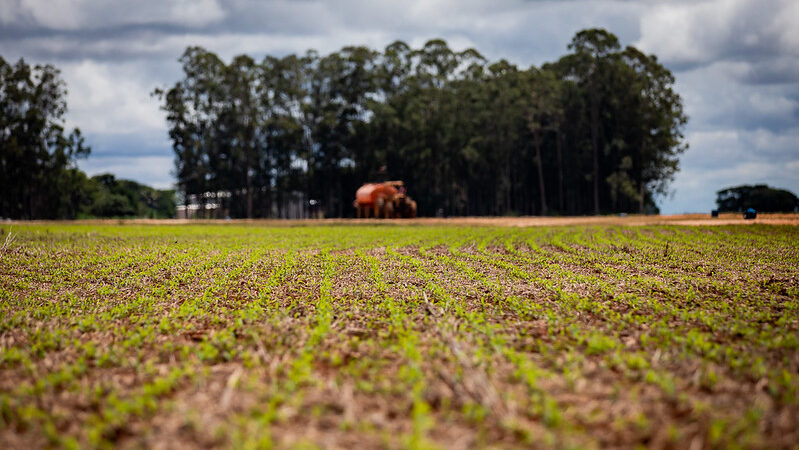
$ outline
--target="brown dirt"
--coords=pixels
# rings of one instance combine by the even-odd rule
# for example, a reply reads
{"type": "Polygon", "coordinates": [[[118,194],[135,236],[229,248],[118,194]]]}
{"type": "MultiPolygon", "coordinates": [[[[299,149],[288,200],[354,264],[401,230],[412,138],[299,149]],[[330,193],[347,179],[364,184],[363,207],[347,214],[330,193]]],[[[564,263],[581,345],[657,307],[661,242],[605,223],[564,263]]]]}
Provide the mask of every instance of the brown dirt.
{"type": "MultiPolygon", "coordinates": [[[[492,261],[511,263],[511,267],[488,264],[477,245],[354,249],[332,252],[333,274],[330,286],[330,329],[314,345],[307,376],[296,381],[290,374],[320,317],[318,309],[325,261],[316,251],[304,252],[283,281],[262,299],[259,290],[281,262],[264,254],[248,271],[234,272],[251,255],[246,251],[200,257],[206,268],[178,284],[168,282],[187,269],[177,257],[172,265],[158,267],[160,248],[138,249],[124,269],[104,276],[104,269],[117,267],[113,259],[96,258],[103,253],[54,258],[46,247],[26,249],[52,264],[39,267],[17,253],[0,272],[0,287],[11,293],[5,312],[35,310],[26,300],[66,301],[74,296],[95,306],[44,321],[31,316],[26,329],[0,331],[0,347],[28,348],[38,328],[67,332],[66,348],[46,349],[26,365],[0,365],[0,393],[39,406],[61,434],[75,436],[85,445],[95,416],[112,409],[107,398],[96,398],[96,391],[112,387],[124,398],[180,363],[198,368],[193,378],[184,379],[159,399],[154,411],[131,417],[108,432],[107,443],[122,448],[199,448],[243,446],[236,438],[266,432],[277,448],[315,443],[328,448],[384,448],[407,446],[415,425],[408,368],[416,368],[424,381],[422,394],[431,422],[426,439],[447,448],[504,447],[534,448],[576,446],[678,448],[715,447],[737,444],[747,447],[790,448],[797,442],[799,408],[769,391],[776,379],[753,378],[744,370],[688,350],[678,340],[646,344],[674,327],[701,332],[735,354],[760,354],[767,367],[797,373],[797,350],[766,347],[756,337],[778,325],[787,335],[796,331],[796,319],[793,290],[771,295],[770,282],[796,287],[796,252],[789,249],[784,258],[770,257],[775,266],[761,273],[737,256],[749,255],[748,241],[727,243],[724,259],[694,252],[693,243],[670,242],[674,256],[647,253],[650,244],[628,248],[621,238],[640,230],[617,228],[614,243],[589,246],[590,239],[564,242],[569,246],[543,245],[539,255],[521,246],[516,254],[494,244],[484,249],[492,261]],[[677,320],[624,297],[631,294],[687,312],[704,310],[710,318],[726,300],[745,313],[774,309],[768,323],[740,336],[717,318],[712,329],[692,316],[677,320]],[[120,356],[111,368],[93,363],[71,384],[53,384],[41,392],[17,389],[54,373],[82,356],[70,343],[97,342],[100,353],[113,348],[120,356]],[[150,302],[154,310],[100,323],[100,331],[80,331],[75,323],[146,294],[164,285],[163,297],[150,302]],[[197,359],[194,355],[226,329],[236,329],[233,346],[241,352],[230,361],[197,359]],[[146,316],[167,318],[179,327],[131,347],[119,341],[144,324],[146,316]],[[618,352],[591,353],[583,336],[606,336],[624,343],[618,352]],[[267,311],[246,323],[236,324],[236,310],[263,299],[267,311]],[[505,351],[512,351],[540,373],[532,387],[505,351]],[[410,329],[421,358],[411,362],[397,335],[410,329]],[[200,318],[177,316],[180,305],[195,299],[202,305],[200,318]],[[38,282],[55,269],[69,269],[61,287],[38,282]],[[646,357],[647,369],[631,369],[612,357],[646,357]],[[696,260],[705,263],[716,274],[687,278],[696,260]],[[673,392],[647,379],[651,372],[673,378],[673,392]],[[273,399],[282,396],[271,422],[261,424],[261,415],[273,399]],[[715,279],[735,288],[740,297],[710,290],[715,279]],[[548,424],[544,399],[552,400],[561,422],[548,424]],[[561,299],[561,292],[592,302],[590,310],[561,299]],[[381,285],[374,281],[366,256],[379,261],[381,285]],[[108,283],[126,286],[106,300],[100,290],[108,283]],[[707,386],[700,377],[712,368],[719,381],[707,386]],[[649,320],[638,323],[619,320],[630,311],[649,320]],[[700,298],[685,299],[690,282],[703,292],[700,298]],[[516,302],[540,306],[541,314],[515,308],[516,302]],[[712,442],[713,429],[721,424],[726,441],[712,442]],[[739,442],[736,427],[759,433],[739,442]],[[394,326],[390,305],[401,313],[402,327],[394,326]],[[74,262],[90,256],[97,262],[76,267],[74,262]],[[745,413],[753,407],[763,415],[748,420],[745,413]],[[550,279],[560,280],[558,294],[547,286],[550,279]],[[659,327],[661,334],[650,332],[664,318],[674,322],[659,327]],[[154,364],[152,373],[139,369],[146,361],[154,364]],[[163,344],[186,346],[186,355],[163,344]],[[619,262],[613,258],[618,252],[631,256],[619,262]],[[663,290],[651,290],[654,281],[663,283],[663,290]]],[[[642,225],[647,217],[543,218],[422,219],[392,223],[528,226],[572,223],[642,225]]],[[[43,448],[49,446],[36,420],[0,411],[0,419],[12,425],[0,428],[0,448],[43,448]]],[[[359,223],[355,221],[251,221],[255,224],[359,223]]],[[[699,235],[705,229],[679,229],[672,234],[699,235]]],[[[772,228],[768,232],[796,234],[793,230],[772,228]]],[[[735,309],[723,317],[736,320],[735,309]]]]}
{"type": "MultiPolygon", "coordinates": [[[[280,226],[335,225],[379,224],[384,225],[449,225],[472,226],[522,227],[543,226],[586,225],[611,225],[634,226],[657,225],[676,225],[699,226],[749,224],[790,225],[799,225],[799,213],[759,213],[757,219],[749,220],[743,219],[740,213],[723,213],[716,219],[707,214],[655,215],[637,215],[619,216],[615,215],[593,216],[542,217],[534,216],[512,217],[459,217],[437,218],[395,219],[233,219],[229,220],[215,219],[103,219],[70,221],[69,223],[85,225],[108,224],[164,225],[213,224],[280,226]]],[[[7,224],[42,223],[65,223],[62,221],[11,221],[7,224]]]]}

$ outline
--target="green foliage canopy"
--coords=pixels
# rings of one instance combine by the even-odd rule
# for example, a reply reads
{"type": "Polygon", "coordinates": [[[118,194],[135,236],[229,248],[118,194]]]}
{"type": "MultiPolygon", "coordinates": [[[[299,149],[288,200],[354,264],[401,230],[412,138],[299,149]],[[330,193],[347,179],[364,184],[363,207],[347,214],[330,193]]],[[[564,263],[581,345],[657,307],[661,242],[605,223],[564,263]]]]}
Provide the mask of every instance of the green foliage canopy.
{"type": "Polygon", "coordinates": [[[799,210],[799,198],[791,192],[786,190],[772,188],[764,184],[759,185],[743,185],[729,188],[718,191],[716,201],[719,211],[724,212],[741,212],[746,210],[752,208],[759,212],[793,212],[799,210]]]}
{"type": "Polygon", "coordinates": [[[86,217],[132,217],[155,218],[174,218],[176,211],[175,190],[158,190],[131,180],[117,179],[111,174],[101,174],[90,178],[87,188],[89,200],[82,210],[82,215],[86,217]]]}
{"type": "Polygon", "coordinates": [[[67,135],[64,126],[64,116],[67,110],[65,85],[57,68],[50,65],[31,66],[21,59],[15,64],[9,64],[0,56],[0,193],[0,217],[19,219],[69,219],[79,217],[141,217],[166,218],[175,216],[175,192],[171,190],[156,190],[129,180],[117,180],[110,173],[89,178],[76,167],[76,160],[89,156],[90,148],[86,146],[79,130],[75,129],[67,135]]]}
{"type": "Polygon", "coordinates": [[[678,167],[679,155],[687,149],[681,130],[687,120],[671,73],[654,57],[629,46],[622,50],[617,38],[606,30],[592,29],[576,33],[568,54],[553,63],[523,69],[503,60],[490,63],[474,49],[457,52],[437,38],[416,49],[398,40],[379,52],[363,47],[347,47],[323,57],[312,50],[303,55],[267,56],[259,63],[244,54],[227,63],[205,49],[190,46],[180,59],[185,75],[171,87],[155,90],[166,113],[176,159],[178,187],[188,201],[221,203],[220,213],[234,217],[279,217],[297,192],[320,202],[327,216],[352,215],[351,202],[356,188],[364,182],[388,178],[405,180],[423,215],[566,214],[657,211],[655,200],[665,193],[678,167]]]}
{"type": "Polygon", "coordinates": [[[0,56],[0,194],[0,217],[28,219],[41,218],[53,219],[74,217],[84,199],[80,187],[86,180],[85,175],[76,168],[76,159],[88,156],[90,148],[84,145],[84,141],[79,129],[75,129],[68,133],[64,127],[64,115],[67,109],[65,100],[66,88],[58,69],[50,65],[30,65],[21,59],[13,65],[0,56]]]}

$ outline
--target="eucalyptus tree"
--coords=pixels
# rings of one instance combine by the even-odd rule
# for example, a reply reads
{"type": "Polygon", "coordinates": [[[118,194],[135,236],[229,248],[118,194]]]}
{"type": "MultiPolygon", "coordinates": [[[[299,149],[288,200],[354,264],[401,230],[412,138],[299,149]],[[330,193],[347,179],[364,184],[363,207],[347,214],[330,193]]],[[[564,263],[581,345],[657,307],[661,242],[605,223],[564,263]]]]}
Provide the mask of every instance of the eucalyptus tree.
{"type": "Polygon", "coordinates": [[[304,120],[310,141],[308,163],[311,196],[324,199],[328,215],[342,216],[345,205],[349,206],[342,184],[346,174],[350,173],[354,164],[356,151],[353,147],[358,142],[354,135],[358,125],[369,117],[367,97],[376,91],[376,52],[364,47],[346,47],[339,51],[315,60],[308,68],[308,99],[304,106],[304,120]]]}
{"type": "Polygon", "coordinates": [[[76,159],[88,156],[90,148],[86,145],[79,129],[66,132],[64,117],[67,111],[66,96],[66,87],[58,69],[51,65],[29,65],[22,58],[13,65],[0,57],[0,193],[0,217],[27,219],[50,218],[70,218],[76,215],[79,208],[81,185],[87,178],[75,166],[76,159]]]}
{"type": "Polygon", "coordinates": [[[525,120],[524,113],[527,109],[529,101],[529,86],[525,72],[520,70],[514,65],[503,59],[486,67],[486,78],[482,86],[485,91],[484,102],[478,107],[484,111],[480,135],[487,164],[492,167],[493,186],[482,186],[493,190],[492,207],[491,214],[500,214],[514,210],[518,211],[518,177],[527,171],[523,164],[527,157],[521,134],[525,131],[525,120]]]}
{"type": "Polygon", "coordinates": [[[624,62],[630,71],[629,93],[632,100],[624,106],[632,117],[628,122],[628,129],[632,135],[628,140],[638,148],[634,154],[635,176],[638,186],[639,213],[645,212],[647,199],[650,203],[654,194],[664,195],[670,182],[679,168],[679,157],[688,147],[683,139],[682,128],[687,122],[687,117],[684,112],[681,98],[673,88],[675,80],[670,71],[659,63],[654,55],[647,55],[629,45],[622,54],[624,62]]]}
{"type": "Polygon", "coordinates": [[[463,103],[465,85],[474,87],[474,72],[484,64],[484,59],[474,48],[458,52],[450,48],[444,40],[436,39],[428,41],[422,48],[410,52],[411,74],[406,80],[405,86],[392,102],[394,108],[401,116],[401,130],[406,139],[401,151],[401,160],[406,169],[404,173],[417,180],[415,185],[428,194],[428,198],[420,200],[419,207],[423,213],[430,214],[442,211],[447,214],[466,213],[469,201],[469,169],[474,161],[474,149],[468,146],[470,138],[476,131],[468,125],[474,122],[466,112],[476,113],[472,105],[463,103]],[[471,83],[463,83],[471,76],[471,83]]]}
{"type": "Polygon", "coordinates": [[[226,130],[219,121],[222,110],[222,105],[226,98],[226,92],[221,82],[226,68],[224,63],[217,55],[200,47],[188,47],[179,60],[185,76],[168,89],[157,88],[153,93],[162,100],[162,108],[167,114],[167,122],[174,152],[178,187],[187,199],[195,198],[204,209],[209,199],[208,194],[218,192],[223,188],[224,164],[225,157],[220,145],[224,139],[223,134],[226,130]]]}
{"type": "MultiPolygon", "coordinates": [[[[226,136],[219,145],[227,150],[223,153],[227,165],[225,169],[229,178],[222,184],[233,193],[233,201],[238,203],[239,194],[243,191],[245,199],[246,218],[253,218],[253,198],[256,192],[262,191],[256,187],[254,182],[258,172],[263,169],[259,163],[259,156],[262,151],[261,142],[258,135],[262,129],[263,114],[259,107],[258,94],[258,86],[259,78],[255,61],[247,55],[240,55],[235,57],[225,69],[222,80],[226,95],[220,120],[225,126],[226,136]]],[[[230,207],[241,207],[237,204],[234,204],[230,207]]]]}
{"type": "Polygon", "coordinates": [[[274,209],[279,217],[283,216],[287,195],[290,191],[304,190],[305,186],[301,172],[296,163],[307,156],[304,151],[307,142],[303,125],[303,104],[306,100],[307,73],[306,66],[311,59],[308,55],[301,57],[292,54],[279,58],[267,55],[259,66],[260,80],[257,84],[262,118],[261,142],[263,151],[260,155],[262,171],[259,175],[261,180],[260,185],[270,193],[264,196],[264,215],[270,215],[274,209]]]}
{"type": "Polygon", "coordinates": [[[420,214],[546,214],[555,209],[562,214],[583,214],[587,212],[649,210],[677,170],[678,156],[686,149],[681,131],[686,120],[679,95],[673,90],[674,76],[652,57],[630,47],[621,52],[617,37],[603,29],[578,31],[569,46],[571,52],[554,63],[523,70],[504,60],[491,63],[472,48],[457,52],[441,39],[430,40],[418,49],[396,40],[380,52],[363,47],[347,47],[324,56],[310,50],[305,55],[267,56],[259,63],[242,54],[226,64],[207,50],[191,46],[181,59],[185,76],[170,89],[160,91],[175,151],[180,190],[203,201],[217,191],[229,193],[221,199],[235,216],[281,215],[294,191],[320,201],[327,216],[348,215],[351,195],[361,182],[390,178],[402,178],[417,195],[420,214]]]}
{"type": "Polygon", "coordinates": [[[528,71],[530,78],[530,101],[527,116],[528,127],[532,133],[535,152],[535,164],[537,169],[541,210],[541,215],[548,214],[546,187],[544,176],[544,161],[542,155],[543,138],[545,133],[554,133],[556,142],[558,181],[559,202],[562,209],[562,159],[559,132],[563,115],[562,108],[561,86],[562,82],[557,78],[556,74],[549,70],[540,70],[533,67],[528,71]]]}
{"type": "Polygon", "coordinates": [[[452,158],[450,169],[454,175],[451,204],[452,208],[451,213],[461,215],[480,214],[482,208],[493,206],[493,189],[485,189],[497,179],[496,169],[487,162],[488,151],[482,131],[486,129],[491,113],[487,107],[490,97],[485,88],[488,75],[485,58],[472,48],[458,53],[459,64],[456,77],[449,84],[451,102],[447,114],[450,118],[451,125],[447,138],[452,158]]]}
{"type": "MultiPolygon", "coordinates": [[[[448,84],[453,78],[458,65],[456,53],[441,39],[427,41],[423,47],[412,52],[413,74],[407,81],[409,86],[405,94],[410,96],[405,114],[406,124],[405,131],[413,137],[403,149],[403,161],[413,162],[412,170],[419,175],[418,186],[427,192],[433,204],[448,212],[451,207],[452,198],[451,191],[453,176],[451,172],[452,159],[447,142],[451,116],[447,115],[452,93],[447,88],[448,84]]],[[[424,202],[420,206],[430,214],[436,210],[424,202]]]]}
{"type": "Polygon", "coordinates": [[[560,65],[567,79],[572,79],[585,89],[588,98],[592,168],[591,176],[593,187],[593,214],[600,214],[600,177],[601,103],[603,99],[603,86],[607,87],[610,81],[609,77],[613,61],[617,56],[620,45],[617,37],[603,29],[596,28],[579,31],[573,38],[568,48],[574,52],[560,59],[560,65]]]}

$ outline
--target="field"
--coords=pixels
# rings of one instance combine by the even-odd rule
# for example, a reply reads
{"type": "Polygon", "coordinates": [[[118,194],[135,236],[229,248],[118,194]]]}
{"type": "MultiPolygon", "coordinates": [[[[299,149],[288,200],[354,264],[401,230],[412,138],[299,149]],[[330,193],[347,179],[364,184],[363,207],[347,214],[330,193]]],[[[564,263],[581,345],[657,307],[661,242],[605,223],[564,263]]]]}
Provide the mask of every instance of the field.
{"type": "Polygon", "coordinates": [[[0,235],[0,448],[84,447],[161,448],[206,447],[264,448],[275,447],[400,448],[546,447],[797,448],[799,431],[799,227],[790,225],[687,226],[667,224],[624,226],[622,222],[530,227],[474,226],[441,222],[384,226],[378,223],[300,226],[248,223],[187,225],[123,224],[5,224],[0,235]]]}

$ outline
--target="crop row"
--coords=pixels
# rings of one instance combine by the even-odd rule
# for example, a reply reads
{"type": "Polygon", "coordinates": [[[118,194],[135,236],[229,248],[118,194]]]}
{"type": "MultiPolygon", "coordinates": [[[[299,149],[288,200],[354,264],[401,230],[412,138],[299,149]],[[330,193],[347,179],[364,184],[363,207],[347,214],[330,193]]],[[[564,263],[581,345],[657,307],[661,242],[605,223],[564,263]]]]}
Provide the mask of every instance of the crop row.
{"type": "Polygon", "coordinates": [[[62,447],[155,446],[178,438],[187,445],[262,448],[290,445],[395,447],[556,446],[628,446],[789,447],[799,440],[799,232],[795,227],[763,226],[695,227],[595,227],[509,228],[430,226],[324,226],[318,227],[25,225],[1,231],[15,235],[12,244],[0,250],[0,447],[62,447]]]}

